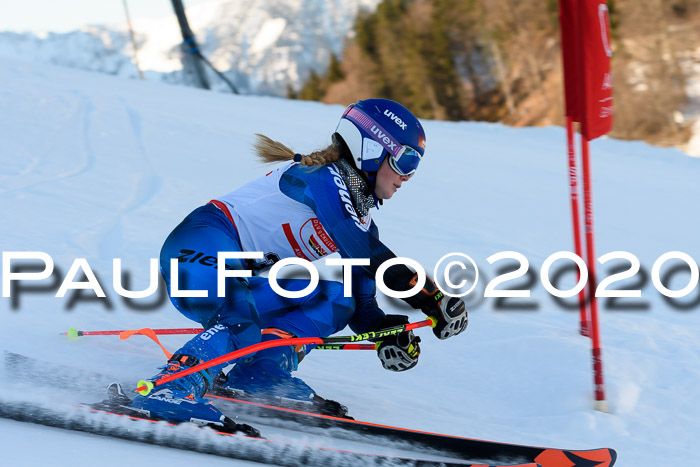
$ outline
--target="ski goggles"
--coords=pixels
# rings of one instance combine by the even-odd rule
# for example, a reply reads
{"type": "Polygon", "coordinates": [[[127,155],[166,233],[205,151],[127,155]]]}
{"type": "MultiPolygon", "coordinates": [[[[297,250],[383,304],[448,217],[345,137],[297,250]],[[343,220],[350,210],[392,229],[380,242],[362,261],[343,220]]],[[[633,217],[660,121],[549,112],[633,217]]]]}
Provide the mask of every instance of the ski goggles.
{"type": "Polygon", "coordinates": [[[401,150],[397,155],[389,154],[389,165],[396,173],[402,176],[413,176],[423,156],[418,151],[411,147],[406,145],[403,145],[401,150]]]}

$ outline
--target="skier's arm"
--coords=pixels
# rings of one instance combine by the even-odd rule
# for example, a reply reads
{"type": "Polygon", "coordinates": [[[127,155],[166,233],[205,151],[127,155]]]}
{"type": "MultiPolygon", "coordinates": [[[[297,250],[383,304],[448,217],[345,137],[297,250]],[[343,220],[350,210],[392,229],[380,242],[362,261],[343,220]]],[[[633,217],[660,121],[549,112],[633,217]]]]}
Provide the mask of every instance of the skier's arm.
{"type": "MultiPolygon", "coordinates": [[[[349,325],[354,332],[359,334],[369,331],[376,331],[387,328],[408,323],[408,317],[401,315],[387,315],[379,308],[376,298],[376,286],[374,278],[367,275],[365,271],[359,268],[352,268],[352,289],[356,304],[355,311],[349,325]]],[[[380,341],[376,341],[377,349],[377,354],[384,368],[393,371],[404,371],[414,367],[417,363],[420,353],[420,337],[414,335],[413,331],[408,331],[396,336],[387,337],[380,341]]],[[[378,238],[378,229],[373,221],[370,227],[371,236],[378,238]]]]}
{"type": "MultiPolygon", "coordinates": [[[[341,255],[347,258],[369,258],[370,266],[363,267],[370,277],[374,277],[378,268],[383,262],[397,256],[379,240],[378,236],[372,234],[370,225],[363,224],[352,203],[350,194],[344,182],[332,164],[311,171],[303,166],[293,166],[280,178],[280,189],[288,196],[310,207],[331,236],[341,255]]],[[[409,282],[414,273],[404,265],[390,267],[383,279],[392,290],[402,291],[410,288],[409,282]]]]}
{"type": "Polygon", "coordinates": [[[376,298],[376,288],[374,280],[370,277],[361,269],[357,267],[353,267],[352,276],[352,293],[355,300],[355,311],[349,323],[350,327],[354,333],[359,334],[369,331],[371,323],[376,320],[385,316],[385,314],[378,305],[376,298]]]}
{"type": "MultiPolygon", "coordinates": [[[[408,317],[401,315],[386,315],[379,307],[376,300],[376,289],[374,279],[368,276],[358,268],[353,268],[352,285],[353,293],[356,303],[356,309],[349,324],[354,333],[363,333],[369,331],[376,331],[387,328],[408,323],[408,317]]],[[[395,336],[390,336],[376,342],[377,346],[377,354],[384,368],[393,371],[404,371],[413,367],[417,364],[420,353],[420,337],[414,335],[413,331],[408,331],[395,336]]]]}
{"type": "MultiPolygon", "coordinates": [[[[379,240],[378,236],[372,235],[370,226],[363,225],[352,204],[350,195],[341,177],[332,164],[311,172],[306,168],[296,165],[287,170],[280,180],[280,188],[287,196],[310,207],[327,230],[338,247],[342,256],[352,258],[369,258],[370,266],[363,267],[370,277],[374,277],[378,268],[384,262],[397,256],[379,240]]],[[[437,319],[437,325],[433,330],[434,334],[442,339],[458,334],[466,328],[467,322],[464,304],[460,299],[441,300],[445,297],[428,278],[425,287],[414,296],[404,299],[408,304],[437,319]]],[[[383,278],[386,285],[391,289],[397,291],[407,291],[415,284],[416,274],[403,264],[390,267],[385,273],[383,278]]]]}
{"type": "MultiPolygon", "coordinates": [[[[374,278],[367,273],[365,269],[356,266],[352,268],[352,294],[355,301],[355,311],[349,323],[350,328],[357,334],[363,333],[370,330],[370,325],[376,320],[383,318],[385,314],[378,305],[376,298],[376,286],[374,278]]],[[[378,228],[373,221],[370,226],[370,235],[378,239],[378,228]]]]}

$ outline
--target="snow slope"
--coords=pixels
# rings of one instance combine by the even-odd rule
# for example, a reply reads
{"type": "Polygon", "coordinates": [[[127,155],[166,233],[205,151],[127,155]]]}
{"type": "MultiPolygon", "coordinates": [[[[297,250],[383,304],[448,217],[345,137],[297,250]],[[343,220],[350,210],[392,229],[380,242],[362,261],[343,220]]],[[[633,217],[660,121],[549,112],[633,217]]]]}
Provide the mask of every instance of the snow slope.
{"type": "MultiPolygon", "coordinates": [[[[610,414],[593,411],[589,340],[577,334],[577,312],[564,310],[543,288],[538,278],[541,265],[552,252],[572,249],[564,136],[562,128],[516,129],[500,125],[425,121],[428,153],[419,173],[374,215],[384,240],[397,254],[417,259],[429,270],[447,252],[463,252],[475,258],[482,276],[475,292],[469,296],[470,326],[465,334],[442,342],[423,329],[421,364],[407,373],[387,373],[371,353],[314,351],[297,372],[322,395],[342,401],[360,419],[478,438],[582,449],[606,446],[618,449],[620,466],[695,465],[698,458],[700,361],[698,286],[682,302],[685,311],[670,306],[647,280],[640,299],[623,299],[619,303],[646,306],[644,310],[608,310],[610,300],[601,299],[601,327],[610,414]],[[507,262],[487,263],[488,256],[509,249],[526,255],[535,276],[531,298],[508,300],[534,309],[499,309],[497,299],[483,298],[484,286],[507,262]]],[[[112,259],[120,257],[132,277],[131,289],[146,288],[148,259],[157,257],[163,239],[191,209],[268,171],[252,157],[250,146],[256,131],[285,142],[302,153],[328,144],[342,107],[264,97],[233,96],[128,80],[64,68],[0,59],[0,239],[2,251],[42,251],[51,255],[58,269],[52,278],[13,291],[13,298],[0,298],[0,343],[6,349],[51,361],[105,372],[131,380],[150,376],[163,359],[159,349],[145,338],[119,339],[96,337],[70,342],[57,335],[71,326],[84,330],[193,326],[166,302],[146,311],[133,309],[112,288],[112,259]],[[75,258],[86,258],[109,298],[97,301],[90,291],[53,296],[75,258]]],[[[700,259],[697,237],[700,161],[675,150],[654,148],[644,144],[602,139],[592,143],[597,254],[626,249],[638,256],[647,274],[661,253],[678,250],[700,259]]],[[[190,465],[201,456],[0,420],[0,449],[12,465],[93,465],[116,466],[130,460],[156,457],[171,466],[190,465]],[[46,447],[35,449],[39,436],[46,447]]],[[[409,313],[415,321],[422,316],[382,296],[379,303],[388,311],[409,313]]],[[[687,271],[676,274],[669,287],[680,290],[688,281],[687,271]]],[[[161,339],[172,351],[185,341],[181,335],[161,339]]],[[[564,289],[575,280],[570,270],[559,285],[564,289]]],[[[217,465],[232,461],[208,456],[205,462],[217,465]]],[[[610,263],[599,267],[599,276],[610,275],[610,263]]],[[[620,283],[634,289],[637,278],[620,283]]],[[[508,284],[523,287],[522,278],[508,284]]]]}

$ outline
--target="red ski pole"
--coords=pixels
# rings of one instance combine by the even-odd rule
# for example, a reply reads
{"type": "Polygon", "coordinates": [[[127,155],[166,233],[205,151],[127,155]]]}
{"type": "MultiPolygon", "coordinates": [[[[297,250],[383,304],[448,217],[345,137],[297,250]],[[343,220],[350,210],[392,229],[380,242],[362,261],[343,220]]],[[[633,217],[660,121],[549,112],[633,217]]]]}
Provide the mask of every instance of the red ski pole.
{"type": "MultiPolygon", "coordinates": [[[[125,332],[134,330],[117,330],[95,331],[79,331],[72,327],[66,332],[59,333],[62,335],[66,335],[69,339],[73,339],[84,336],[94,336],[115,335],[119,335],[125,332]]],[[[152,331],[157,335],[191,334],[199,334],[205,330],[202,328],[170,328],[166,329],[153,329],[152,331]]]]}
{"type": "Polygon", "coordinates": [[[405,324],[388,328],[374,332],[369,332],[361,334],[348,336],[315,337],[303,338],[288,338],[262,342],[243,348],[162,378],[152,382],[143,380],[138,382],[136,390],[142,395],[148,395],[153,388],[188,375],[231,361],[252,353],[269,348],[281,346],[315,344],[319,345],[352,343],[372,339],[377,339],[428,326],[434,328],[438,321],[432,317],[428,317],[427,319],[419,322],[405,324]]]}
{"type": "MultiPolygon", "coordinates": [[[[125,333],[133,333],[138,330],[116,330],[94,331],[80,331],[70,327],[67,332],[60,333],[60,335],[68,336],[70,338],[74,337],[91,336],[121,335],[125,333]]],[[[317,347],[317,349],[336,350],[344,349],[349,350],[354,350],[375,349],[374,344],[324,344],[317,347]]],[[[174,328],[170,329],[151,329],[155,335],[193,334],[198,334],[204,331],[204,328],[174,328]]]]}
{"type": "MultiPolygon", "coordinates": [[[[85,336],[99,336],[118,335],[123,340],[138,334],[148,337],[161,347],[168,359],[173,355],[163,346],[163,344],[158,340],[157,335],[194,334],[199,334],[205,330],[202,328],[187,328],[155,329],[145,328],[137,330],[117,330],[95,331],[80,331],[70,328],[68,332],[64,332],[59,335],[67,335],[70,340],[77,340],[78,337],[85,336]]],[[[376,350],[375,344],[337,344],[323,344],[316,347],[317,349],[328,350],[376,350]]]]}

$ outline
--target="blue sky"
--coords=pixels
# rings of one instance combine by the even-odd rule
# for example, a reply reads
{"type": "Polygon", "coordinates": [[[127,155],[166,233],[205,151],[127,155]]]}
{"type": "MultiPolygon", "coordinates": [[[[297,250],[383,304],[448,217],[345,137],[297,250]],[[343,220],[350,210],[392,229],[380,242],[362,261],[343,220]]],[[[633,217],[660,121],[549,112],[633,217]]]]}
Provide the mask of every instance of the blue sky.
{"type": "MultiPolygon", "coordinates": [[[[0,30],[25,31],[48,31],[63,32],[76,29],[85,24],[91,24],[118,23],[126,21],[123,0],[0,0],[0,30]]],[[[132,18],[148,16],[164,16],[173,12],[171,0],[127,0],[128,7],[132,18]]],[[[183,0],[186,7],[206,0],[183,0]]]]}

